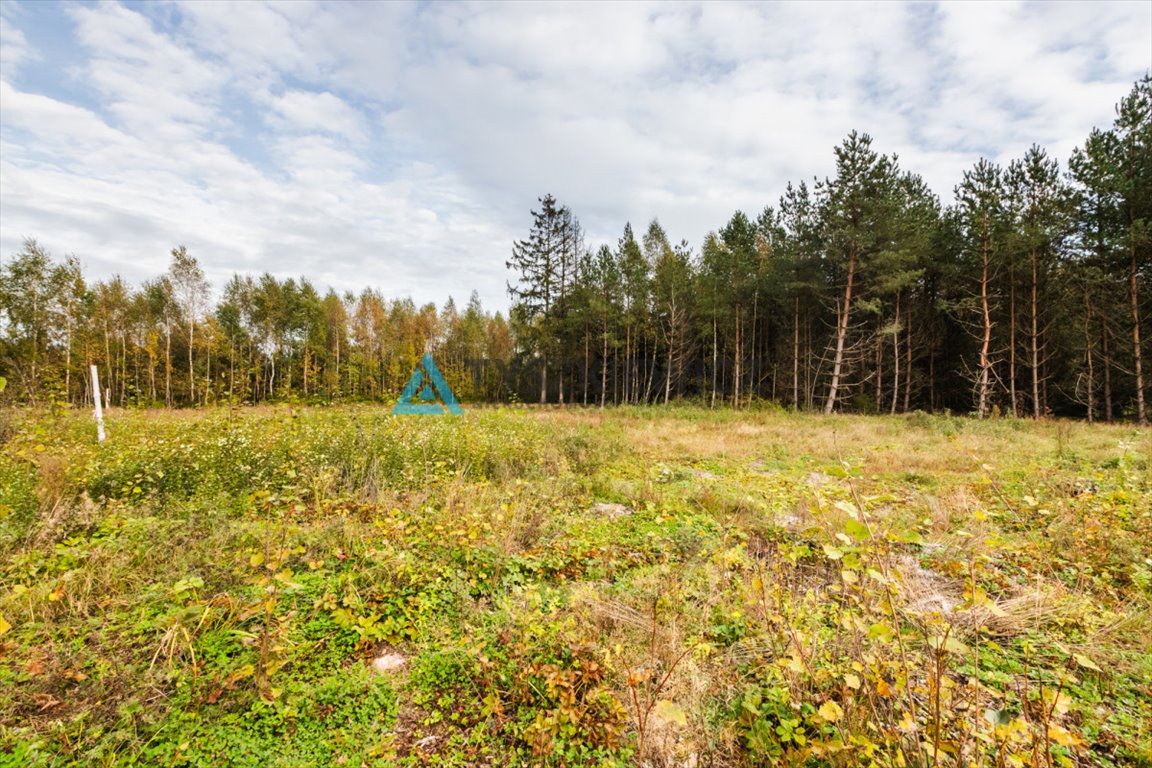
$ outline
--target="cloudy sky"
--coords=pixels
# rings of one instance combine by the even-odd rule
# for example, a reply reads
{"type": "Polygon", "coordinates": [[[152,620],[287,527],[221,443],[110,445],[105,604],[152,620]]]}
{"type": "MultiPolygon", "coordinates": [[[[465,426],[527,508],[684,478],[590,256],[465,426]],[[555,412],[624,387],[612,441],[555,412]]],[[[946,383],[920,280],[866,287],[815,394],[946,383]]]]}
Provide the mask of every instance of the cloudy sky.
{"type": "Polygon", "coordinates": [[[340,290],[377,286],[388,296],[442,303],[449,294],[463,302],[475,287],[489,308],[505,308],[506,261],[513,240],[526,236],[537,197],[550,192],[575,211],[593,243],[614,242],[628,220],[638,229],[657,216],[673,238],[695,245],[739,208],[754,214],[777,199],[786,182],[830,174],[833,148],[852,128],[870,133],[882,152],[894,152],[947,200],[962,171],[983,155],[1006,163],[1036,141],[1064,162],[1093,126],[1110,126],[1114,105],[1152,65],[1152,2],[782,3],[496,3],[244,2],[57,3],[4,0],[0,4],[0,258],[9,257],[31,236],[56,255],[76,253],[91,279],[119,273],[134,283],[164,271],[171,247],[184,243],[219,287],[234,271],[307,277],[340,290]]]}

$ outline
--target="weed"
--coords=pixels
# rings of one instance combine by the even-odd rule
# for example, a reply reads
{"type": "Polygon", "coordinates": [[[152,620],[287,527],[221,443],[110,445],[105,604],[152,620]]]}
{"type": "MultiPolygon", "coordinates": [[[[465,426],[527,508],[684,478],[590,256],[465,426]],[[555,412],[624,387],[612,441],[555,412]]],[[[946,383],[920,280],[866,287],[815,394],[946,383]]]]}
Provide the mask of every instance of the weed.
{"type": "Polygon", "coordinates": [[[84,415],[58,410],[6,411],[0,462],[0,763],[19,765],[719,766],[1118,767],[1152,762],[1152,559],[1152,495],[1145,436],[1126,427],[914,414],[898,418],[807,415],[754,407],[739,414],[680,405],[669,409],[482,411],[457,419],[404,419],[367,407],[109,413],[110,440],[97,448],[84,415]],[[369,662],[386,651],[408,660],[402,668],[377,668],[369,662]]]}

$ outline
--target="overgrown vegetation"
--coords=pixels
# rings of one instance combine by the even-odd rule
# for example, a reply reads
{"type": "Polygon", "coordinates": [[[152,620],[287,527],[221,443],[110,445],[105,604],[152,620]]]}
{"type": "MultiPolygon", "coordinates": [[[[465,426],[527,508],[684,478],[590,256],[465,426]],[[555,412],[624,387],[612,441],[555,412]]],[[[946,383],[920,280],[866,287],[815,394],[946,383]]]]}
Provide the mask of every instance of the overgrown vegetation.
{"type": "Polygon", "coordinates": [[[559,411],[472,410],[463,418],[392,417],[377,408],[110,413],[108,442],[97,447],[89,417],[70,411],[7,411],[0,428],[0,764],[10,765],[803,766],[1123,766],[1152,764],[1152,436],[1138,428],[1051,421],[984,420],[922,414],[873,418],[684,408],[559,411]]]}

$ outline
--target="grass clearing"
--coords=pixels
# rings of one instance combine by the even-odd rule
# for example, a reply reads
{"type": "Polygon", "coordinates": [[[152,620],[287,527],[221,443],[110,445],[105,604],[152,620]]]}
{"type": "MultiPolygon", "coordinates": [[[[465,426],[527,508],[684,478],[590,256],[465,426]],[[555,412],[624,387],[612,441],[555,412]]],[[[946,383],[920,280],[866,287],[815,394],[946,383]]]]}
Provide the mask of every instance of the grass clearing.
{"type": "Polygon", "coordinates": [[[277,408],[238,411],[112,412],[109,443],[96,447],[88,417],[60,410],[4,413],[0,462],[0,763],[13,765],[794,766],[1119,766],[1152,764],[1152,433],[1127,426],[971,419],[947,416],[857,417],[673,407],[600,410],[474,410],[461,418],[391,417],[384,408],[277,408]]]}

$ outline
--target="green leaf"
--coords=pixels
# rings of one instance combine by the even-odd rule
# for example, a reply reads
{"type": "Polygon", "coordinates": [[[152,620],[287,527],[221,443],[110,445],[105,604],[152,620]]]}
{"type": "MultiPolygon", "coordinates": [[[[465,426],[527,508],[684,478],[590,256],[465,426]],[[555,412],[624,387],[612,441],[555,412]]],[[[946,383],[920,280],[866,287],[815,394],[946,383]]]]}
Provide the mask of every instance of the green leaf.
{"type": "Polygon", "coordinates": [[[945,638],[941,636],[931,636],[927,642],[928,646],[937,651],[952,653],[962,655],[966,653],[970,650],[966,644],[951,636],[945,638]]]}
{"type": "Polygon", "coordinates": [[[869,629],[868,635],[870,639],[878,639],[885,642],[892,640],[897,635],[891,627],[884,623],[873,623],[869,629]]]}
{"type": "Polygon", "coordinates": [[[894,537],[896,541],[904,543],[923,544],[924,540],[923,536],[917,531],[913,529],[909,529],[902,532],[894,537]]]}
{"type": "Polygon", "coordinates": [[[869,532],[868,527],[858,520],[850,519],[845,522],[844,527],[846,532],[857,539],[865,539],[869,538],[869,532]]]}
{"type": "Polygon", "coordinates": [[[836,500],[833,504],[834,507],[846,513],[854,520],[858,518],[859,514],[859,510],[853,503],[843,500],[836,500]]]}

